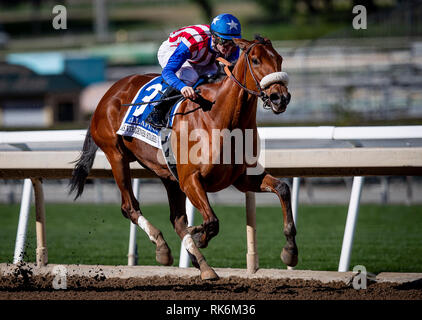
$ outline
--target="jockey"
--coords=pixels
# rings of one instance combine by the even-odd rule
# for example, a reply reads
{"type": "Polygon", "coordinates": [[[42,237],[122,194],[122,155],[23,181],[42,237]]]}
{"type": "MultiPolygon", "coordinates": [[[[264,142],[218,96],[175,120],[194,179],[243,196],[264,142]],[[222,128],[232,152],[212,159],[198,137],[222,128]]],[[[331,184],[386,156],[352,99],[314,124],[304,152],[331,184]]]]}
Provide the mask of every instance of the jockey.
{"type": "MultiPolygon", "coordinates": [[[[218,68],[215,59],[220,56],[235,64],[239,56],[239,49],[233,42],[232,38],[241,38],[241,26],[239,20],[231,14],[224,13],[215,17],[212,21],[211,25],[194,25],[181,28],[171,33],[168,39],[162,43],[158,51],[158,60],[163,69],[162,76],[169,86],[163,95],[161,99],[167,98],[180,92],[184,98],[196,99],[197,95],[192,87],[201,75],[212,75],[218,72],[218,68]]],[[[165,117],[171,105],[171,101],[162,101],[156,105],[151,113],[145,120],[155,128],[166,127],[165,117]]]]}

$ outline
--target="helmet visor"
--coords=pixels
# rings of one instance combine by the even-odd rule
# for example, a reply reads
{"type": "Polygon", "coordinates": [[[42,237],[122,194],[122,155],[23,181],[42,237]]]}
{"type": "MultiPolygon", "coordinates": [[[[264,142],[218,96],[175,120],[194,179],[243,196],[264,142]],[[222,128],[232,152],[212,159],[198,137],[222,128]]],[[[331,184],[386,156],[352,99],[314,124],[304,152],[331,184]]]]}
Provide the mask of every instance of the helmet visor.
{"type": "Polygon", "coordinates": [[[212,32],[213,37],[214,35],[214,40],[216,44],[219,44],[225,47],[232,46],[236,45],[235,44],[234,41],[230,38],[228,39],[220,37],[219,35],[214,32],[212,32]]]}

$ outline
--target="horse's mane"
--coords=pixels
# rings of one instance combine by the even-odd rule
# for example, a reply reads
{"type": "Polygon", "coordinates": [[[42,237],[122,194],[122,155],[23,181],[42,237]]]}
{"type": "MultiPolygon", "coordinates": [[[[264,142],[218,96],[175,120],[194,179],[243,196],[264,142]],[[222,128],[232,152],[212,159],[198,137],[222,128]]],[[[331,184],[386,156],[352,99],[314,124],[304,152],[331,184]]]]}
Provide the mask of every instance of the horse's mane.
{"type": "Polygon", "coordinates": [[[258,41],[259,45],[260,44],[266,45],[271,43],[271,41],[267,38],[265,38],[258,34],[256,34],[254,38],[254,39],[258,41]]]}

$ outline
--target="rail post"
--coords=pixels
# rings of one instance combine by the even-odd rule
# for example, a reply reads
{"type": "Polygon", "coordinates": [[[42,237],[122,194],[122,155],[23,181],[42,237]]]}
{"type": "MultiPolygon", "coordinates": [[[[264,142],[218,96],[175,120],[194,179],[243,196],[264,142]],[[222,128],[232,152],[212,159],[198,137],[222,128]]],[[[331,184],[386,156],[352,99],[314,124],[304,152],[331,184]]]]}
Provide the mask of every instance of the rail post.
{"type": "Polygon", "coordinates": [[[297,214],[299,197],[300,181],[300,177],[294,177],[293,179],[292,194],[291,199],[292,211],[293,219],[296,227],[297,221],[297,214]]]}
{"type": "Polygon", "coordinates": [[[347,272],[349,268],[351,254],[356,224],[358,216],[360,201],[364,179],[361,175],[357,177],[354,177],[349,206],[346,223],[344,234],[342,247],[338,270],[340,272],[347,272]]]}
{"type": "Polygon", "coordinates": [[[46,240],[45,214],[44,194],[43,191],[41,179],[37,178],[31,178],[32,183],[34,188],[35,199],[36,221],[36,234],[37,240],[36,259],[36,263],[38,267],[45,266],[48,262],[48,254],[46,240]]]}
{"type": "MultiPolygon", "coordinates": [[[[136,239],[137,235],[137,225],[133,224],[131,220],[130,222],[130,233],[129,240],[128,261],[128,266],[133,266],[137,265],[138,260],[137,247],[136,239]]],[[[135,197],[139,202],[139,190],[140,180],[138,179],[133,179],[133,192],[135,197]]]]}
{"type": "MultiPolygon", "coordinates": [[[[292,213],[294,222],[296,228],[297,230],[297,213],[299,197],[300,181],[300,177],[295,177],[293,178],[293,182],[291,198],[292,213]]],[[[290,270],[294,270],[295,268],[296,267],[287,266],[287,269],[290,270]]]]}
{"type": "Polygon", "coordinates": [[[30,179],[24,179],[20,210],[19,217],[18,227],[15,244],[15,247],[13,263],[17,264],[23,261],[25,249],[26,236],[27,232],[27,228],[30,210],[31,199],[32,193],[32,184],[30,179]]]}
{"type": "Polygon", "coordinates": [[[257,251],[256,238],[256,201],[254,192],[246,192],[245,197],[246,195],[246,220],[247,224],[246,228],[247,234],[247,272],[252,274],[256,272],[259,267],[259,263],[257,251]]]}

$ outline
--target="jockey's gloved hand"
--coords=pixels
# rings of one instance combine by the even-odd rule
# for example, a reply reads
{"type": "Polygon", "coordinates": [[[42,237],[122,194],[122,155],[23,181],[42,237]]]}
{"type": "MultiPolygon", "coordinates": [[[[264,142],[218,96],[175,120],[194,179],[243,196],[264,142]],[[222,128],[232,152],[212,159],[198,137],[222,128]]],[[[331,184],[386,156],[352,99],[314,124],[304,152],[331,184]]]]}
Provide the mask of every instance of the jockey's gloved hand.
{"type": "Polygon", "coordinates": [[[192,87],[188,86],[186,86],[181,89],[181,94],[186,98],[192,99],[192,100],[197,98],[197,95],[195,91],[192,87]]]}

